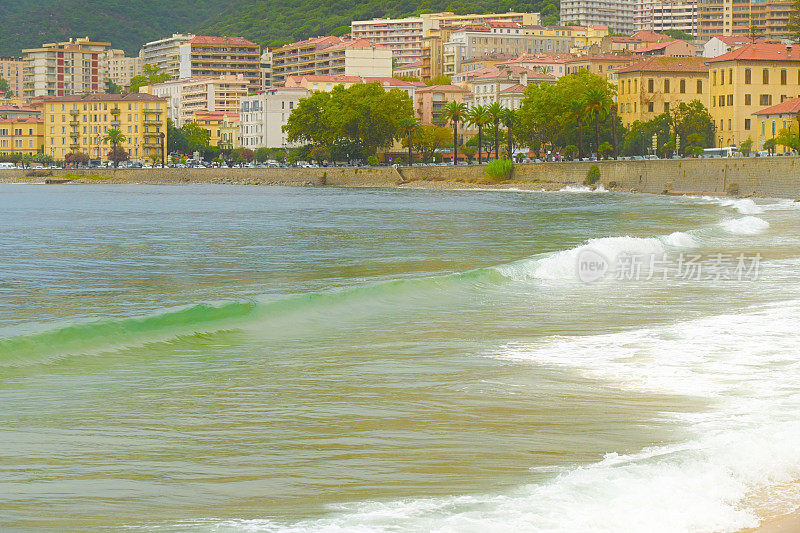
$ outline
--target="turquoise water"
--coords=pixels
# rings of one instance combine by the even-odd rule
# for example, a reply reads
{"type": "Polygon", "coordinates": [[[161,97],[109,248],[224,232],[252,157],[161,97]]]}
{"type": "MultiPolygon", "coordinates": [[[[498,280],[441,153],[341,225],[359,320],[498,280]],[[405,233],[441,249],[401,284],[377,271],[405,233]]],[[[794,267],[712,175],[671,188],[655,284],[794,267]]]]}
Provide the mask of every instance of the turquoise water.
{"type": "Polygon", "coordinates": [[[800,210],[792,201],[685,198],[603,193],[315,189],[206,186],[59,186],[7,185],[0,187],[0,529],[212,531],[734,531],[758,522],[753,497],[800,475],[797,324],[800,320],[800,210]],[[761,255],[758,276],[741,280],[637,279],[581,283],[575,265],[586,248],[612,259],[621,253],[665,255],[674,264],[684,253],[761,255]]]}

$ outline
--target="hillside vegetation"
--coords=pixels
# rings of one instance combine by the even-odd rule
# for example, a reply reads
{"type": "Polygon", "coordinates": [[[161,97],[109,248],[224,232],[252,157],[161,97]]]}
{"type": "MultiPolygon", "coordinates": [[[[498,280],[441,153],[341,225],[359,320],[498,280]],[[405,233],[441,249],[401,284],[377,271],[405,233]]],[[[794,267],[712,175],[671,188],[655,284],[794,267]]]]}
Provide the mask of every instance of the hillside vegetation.
{"type": "Polygon", "coordinates": [[[110,41],[115,48],[121,48],[130,54],[136,54],[143,43],[179,32],[191,32],[208,35],[240,35],[263,45],[292,41],[329,33],[338,29],[337,34],[353,20],[385,16],[398,17],[426,11],[450,10],[459,13],[478,13],[515,11],[544,12],[552,24],[557,18],[558,0],[523,0],[519,1],[459,0],[371,0],[354,4],[351,0],[188,0],[35,0],[2,0],[2,14],[0,18],[0,56],[17,56],[23,48],[39,47],[42,43],[64,40],[70,37],[88,36],[95,40],[110,41]]]}

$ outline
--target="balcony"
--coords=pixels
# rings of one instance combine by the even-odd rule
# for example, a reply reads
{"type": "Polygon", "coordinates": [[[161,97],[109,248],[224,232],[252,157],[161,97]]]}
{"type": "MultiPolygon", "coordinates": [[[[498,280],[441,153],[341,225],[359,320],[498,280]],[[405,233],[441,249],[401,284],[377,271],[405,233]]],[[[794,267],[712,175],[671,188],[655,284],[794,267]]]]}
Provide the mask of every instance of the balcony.
{"type": "Polygon", "coordinates": [[[73,127],[75,127],[79,126],[79,121],[76,119],[72,119],[74,120],[70,120],[69,125],[73,127]]]}
{"type": "Polygon", "coordinates": [[[119,108],[115,107],[110,110],[110,113],[113,115],[119,115],[121,111],[119,108]]]}
{"type": "Polygon", "coordinates": [[[79,115],[79,110],[75,109],[70,109],[69,112],[70,115],[75,116],[79,115]]]}

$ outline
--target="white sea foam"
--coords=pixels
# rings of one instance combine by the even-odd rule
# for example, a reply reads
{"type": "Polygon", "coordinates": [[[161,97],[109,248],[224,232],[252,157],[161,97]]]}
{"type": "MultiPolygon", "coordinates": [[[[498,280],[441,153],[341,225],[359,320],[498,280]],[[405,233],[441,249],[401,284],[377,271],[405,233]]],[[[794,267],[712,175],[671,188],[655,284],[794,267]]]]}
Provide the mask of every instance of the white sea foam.
{"type": "Polygon", "coordinates": [[[608,193],[609,191],[601,184],[594,188],[589,187],[580,185],[568,185],[556,192],[579,193],[608,193]]]}
{"type": "Polygon", "coordinates": [[[720,223],[721,227],[730,233],[741,235],[755,235],[761,233],[770,227],[770,224],[766,221],[760,218],[751,216],[747,216],[742,218],[726,220],[720,223]]]}
{"type": "Polygon", "coordinates": [[[674,248],[693,248],[699,245],[693,236],[684,232],[675,232],[662,238],[664,244],[674,248]]]}

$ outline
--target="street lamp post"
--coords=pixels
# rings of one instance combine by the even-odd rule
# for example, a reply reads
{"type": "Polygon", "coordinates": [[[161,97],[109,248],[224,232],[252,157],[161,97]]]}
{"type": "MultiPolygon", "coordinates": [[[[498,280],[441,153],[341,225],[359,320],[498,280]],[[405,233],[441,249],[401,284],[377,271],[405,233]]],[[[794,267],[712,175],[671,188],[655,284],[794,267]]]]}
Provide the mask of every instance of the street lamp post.
{"type": "Polygon", "coordinates": [[[164,132],[159,132],[158,136],[159,136],[161,143],[161,150],[162,168],[166,167],[165,166],[165,138],[166,136],[164,132]]]}

